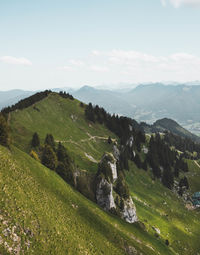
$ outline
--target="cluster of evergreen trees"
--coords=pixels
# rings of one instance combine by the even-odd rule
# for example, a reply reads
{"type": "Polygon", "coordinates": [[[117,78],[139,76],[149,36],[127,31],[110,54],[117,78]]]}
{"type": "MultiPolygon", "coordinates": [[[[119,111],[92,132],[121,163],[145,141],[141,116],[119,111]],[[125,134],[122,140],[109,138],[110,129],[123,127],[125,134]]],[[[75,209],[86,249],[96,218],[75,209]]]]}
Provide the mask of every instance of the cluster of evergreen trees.
{"type": "Polygon", "coordinates": [[[200,144],[193,142],[191,139],[187,138],[183,138],[179,136],[173,134],[169,132],[166,132],[164,137],[164,141],[170,146],[174,146],[176,149],[181,151],[184,152],[184,156],[185,158],[196,159],[200,159],[200,144]],[[193,154],[193,152],[197,152],[196,156],[191,156],[191,153],[193,154]],[[187,152],[187,151],[190,152],[190,154],[188,153],[187,152]]]}
{"type": "Polygon", "coordinates": [[[74,163],[72,159],[70,157],[68,153],[66,148],[60,143],[56,146],[53,136],[51,134],[47,134],[43,145],[40,144],[40,139],[37,133],[34,133],[31,142],[32,152],[29,154],[37,160],[39,159],[43,165],[44,165],[52,170],[56,171],[64,180],[73,185],[74,185],[73,173],[74,169],[74,163]]]}
{"type": "Polygon", "coordinates": [[[128,139],[132,136],[134,137],[136,144],[140,144],[140,143],[145,141],[145,135],[143,130],[136,121],[135,121],[130,118],[126,117],[120,117],[117,115],[112,115],[108,113],[103,109],[105,108],[100,108],[98,105],[94,106],[90,103],[86,106],[85,111],[85,115],[87,119],[95,123],[96,122],[103,124],[111,131],[117,135],[120,139],[122,145],[125,145],[128,139]]]}
{"type": "Polygon", "coordinates": [[[60,90],[59,94],[61,97],[66,98],[73,100],[74,100],[74,97],[68,93],[67,93],[64,91],[65,92],[61,91],[60,90]]]}
{"type": "Polygon", "coordinates": [[[173,187],[174,179],[174,177],[179,177],[179,172],[181,171],[186,172],[188,171],[188,167],[187,163],[183,160],[183,158],[178,155],[177,151],[171,149],[169,145],[165,142],[165,140],[160,137],[159,133],[158,132],[155,136],[151,136],[151,138],[149,144],[149,150],[147,156],[147,161],[149,165],[152,169],[153,173],[156,178],[161,178],[163,184],[170,189],[173,187]]]}

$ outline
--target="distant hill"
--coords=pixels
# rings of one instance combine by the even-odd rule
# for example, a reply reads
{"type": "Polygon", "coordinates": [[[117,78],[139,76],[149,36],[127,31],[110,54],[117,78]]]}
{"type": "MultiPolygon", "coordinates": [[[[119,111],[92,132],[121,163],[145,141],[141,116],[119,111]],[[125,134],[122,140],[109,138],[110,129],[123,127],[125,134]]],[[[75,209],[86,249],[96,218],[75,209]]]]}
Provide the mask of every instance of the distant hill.
{"type": "Polygon", "coordinates": [[[20,100],[29,96],[35,93],[36,92],[31,91],[17,90],[11,90],[7,91],[0,91],[0,110],[5,107],[12,105],[16,103],[20,100]]]}
{"type": "Polygon", "coordinates": [[[144,128],[145,132],[163,132],[168,131],[183,138],[189,138],[195,142],[200,142],[200,137],[197,136],[193,134],[184,128],[175,121],[171,119],[165,118],[158,120],[152,125],[149,125],[145,123],[141,123],[142,127],[144,128]]]}
{"type": "Polygon", "coordinates": [[[119,91],[101,89],[97,89],[89,86],[84,86],[71,94],[73,95],[73,96],[83,102],[88,103],[90,102],[101,107],[105,108],[108,112],[112,113],[116,113],[119,115],[123,115],[130,116],[132,111],[130,108],[129,104],[119,91]]]}

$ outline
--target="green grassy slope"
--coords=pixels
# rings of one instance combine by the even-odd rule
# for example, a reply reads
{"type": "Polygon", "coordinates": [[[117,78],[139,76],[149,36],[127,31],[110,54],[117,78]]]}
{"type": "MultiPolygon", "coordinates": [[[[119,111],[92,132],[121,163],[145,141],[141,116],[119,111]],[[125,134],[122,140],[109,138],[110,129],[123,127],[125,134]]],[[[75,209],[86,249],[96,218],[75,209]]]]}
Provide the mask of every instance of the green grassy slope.
{"type": "Polygon", "coordinates": [[[54,172],[46,168],[26,154],[13,146],[11,152],[0,146],[0,237],[0,252],[6,255],[5,250],[10,249],[10,253],[14,255],[14,250],[18,250],[19,254],[84,254],[136,254],[130,251],[138,250],[138,254],[173,254],[168,247],[164,244],[162,240],[156,240],[153,235],[149,234],[136,224],[129,224],[118,218],[101,210],[97,205],[88,200],[79,193],[74,190],[66,183],[54,172]]]}
{"type": "MultiPolygon", "coordinates": [[[[123,253],[126,245],[124,240],[138,249],[141,249],[143,254],[198,254],[200,247],[198,239],[200,232],[197,227],[200,223],[200,215],[198,211],[189,211],[180,199],[167,189],[158,181],[154,182],[150,176],[149,172],[137,169],[132,162],[130,170],[127,174],[127,180],[136,205],[138,218],[146,225],[146,232],[134,224],[130,225],[100,210],[97,206],[74,191],[58,177],[53,172],[49,171],[38,163],[33,161],[29,156],[22,153],[15,149],[14,154],[19,162],[24,162],[24,156],[28,165],[31,170],[34,163],[34,171],[31,171],[40,183],[44,182],[44,177],[41,177],[41,169],[49,179],[45,183],[45,191],[42,192],[45,198],[48,191],[53,194],[58,192],[57,198],[62,200],[63,210],[61,205],[59,213],[59,217],[64,219],[58,222],[55,220],[50,224],[50,219],[44,220],[47,217],[41,208],[34,215],[43,215],[42,221],[47,222],[44,232],[42,232],[41,243],[46,240],[45,231],[47,236],[49,232],[55,232],[49,227],[56,228],[57,223],[59,227],[67,228],[67,223],[73,221],[78,222],[81,218],[76,219],[81,213],[75,214],[73,218],[69,213],[67,221],[64,215],[67,211],[78,212],[72,206],[76,202],[69,203],[64,200],[65,196],[59,194],[73,194],[82,206],[89,209],[83,209],[82,221],[89,225],[89,222],[95,222],[92,233],[90,227],[89,234],[82,241],[83,250],[85,250],[91,237],[94,236],[96,241],[102,243],[97,245],[99,247],[96,251],[89,250],[88,254],[101,254],[101,247],[104,247],[104,241],[109,245],[118,247],[114,254],[118,254],[118,250],[123,253]],[[161,232],[160,237],[155,237],[156,231],[151,227],[159,228],[161,232]],[[103,242],[100,237],[95,237],[99,233],[105,237],[103,242]],[[164,243],[167,238],[171,244],[167,247],[164,243]],[[55,186],[54,192],[51,187],[55,186]],[[109,235],[114,236],[110,239],[109,235]],[[147,248],[148,245],[153,248],[147,248]]],[[[115,135],[113,134],[102,125],[89,123],[84,116],[84,108],[80,107],[80,102],[76,100],[64,99],[54,93],[34,105],[40,110],[34,110],[33,106],[27,108],[22,111],[16,111],[11,113],[10,118],[10,122],[13,141],[17,147],[26,152],[30,151],[30,141],[35,130],[43,140],[47,133],[52,133],[56,141],[62,141],[80,168],[94,173],[97,169],[97,163],[105,151],[111,152],[112,146],[107,144],[107,137],[110,136],[114,139],[116,139],[115,135]],[[94,160],[89,159],[85,153],[93,158],[94,160]]],[[[188,178],[192,192],[199,190],[200,186],[200,169],[193,161],[189,161],[190,172],[186,174],[188,178]]],[[[71,238],[65,240],[73,239],[81,231],[73,233],[71,238]]],[[[45,211],[49,209],[49,199],[46,203],[45,211]]],[[[56,213],[52,208],[51,217],[56,213]]],[[[41,198],[37,200],[42,204],[43,198],[41,198]]],[[[54,206],[56,208],[56,202],[60,205],[61,202],[55,201],[54,206]]],[[[20,188],[25,191],[28,186],[20,188]]],[[[70,247],[75,247],[73,241],[70,247]]],[[[81,254],[80,250],[76,254],[81,254]]],[[[141,158],[145,155],[140,154],[141,158]]]]}
{"type": "Polygon", "coordinates": [[[67,147],[69,152],[75,160],[75,162],[81,167],[79,168],[96,172],[97,168],[97,163],[94,161],[99,161],[105,151],[111,151],[113,146],[108,146],[107,139],[110,135],[113,139],[117,138],[102,125],[89,123],[89,122],[85,120],[84,109],[80,106],[80,102],[76,100],[65,99],[56,94],[50,94],[47,98],[21,111],[19,110],[11,113],[10,122],[13,140],[14,144],[19,148],[27,152],[30,150],[30,142],[34,131],[37,132],[43,141],[47,133],[51,133],[54,137],[56,141],[60,141],[67,147]],[[90,155],[93,159],[91,160],[87,160],[90,155]],[[38,110],[33,109],[35,105],[38,110]]]}
{"type": "MultiPolygon", "coordinates": [[[[137,211],[141,221],[145,223],[146,226],[149,231],[153,231],[153,228],[158,228],[160,231],[160,238],[164,239],[164,240],[168,239],[172,249],[179,254],[197,254],[200,250],[199,238],[200,232],[198,225],[200,225],[200,212],[197,210],[188,210],[183,202],[173,193],[168,189],[163,186],[159,180],[153,181],[148,172],[137,168],[134,163],[130,163],[131,165],[130,171],[127,174],[126,178],[129,184],[134,201],[136,205],[137,211]]],[[[200,174],[200,169],[192,169],[190,165],[190,174],[194,173],[194,171],[198,171],[200,174]]]]}

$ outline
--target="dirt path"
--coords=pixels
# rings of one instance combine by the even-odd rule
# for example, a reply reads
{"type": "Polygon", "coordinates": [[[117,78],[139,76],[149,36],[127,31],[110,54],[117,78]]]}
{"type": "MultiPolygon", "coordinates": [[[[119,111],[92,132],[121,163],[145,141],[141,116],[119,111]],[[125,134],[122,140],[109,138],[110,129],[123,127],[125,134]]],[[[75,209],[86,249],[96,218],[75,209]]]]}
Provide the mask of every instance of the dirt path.
{"type": "Polygon", "coordinates": [[[200,168],[200,166],[196,160],[194,160],[195,164],[200,168]]]}
{"type": "Polygon", "coordinates": [[[91,134],[87,133],[87,135],[90,137],[85,139],[79,140],[82,142],[93,140],[99,139],[103,140],[107,140],[109,138],[107,137],[93,136],[91,134]]]}

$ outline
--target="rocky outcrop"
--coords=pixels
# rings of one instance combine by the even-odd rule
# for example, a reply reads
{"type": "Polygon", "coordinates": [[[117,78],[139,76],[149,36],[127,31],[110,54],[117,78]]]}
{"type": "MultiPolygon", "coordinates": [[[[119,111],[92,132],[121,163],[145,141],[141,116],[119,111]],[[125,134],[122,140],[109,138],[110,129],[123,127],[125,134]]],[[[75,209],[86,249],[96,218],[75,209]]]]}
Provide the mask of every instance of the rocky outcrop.
{"type": "Polygon", "coordinates": [[[129,223],[133,223],[137,221],[138,221],[137,215],[136,213],[136,209],[131,197],[128,198],[130,199],[124,200],[124,207],[122,211],[121,210],[121,215],[124,220],[129,223]]]}
{"type": "Polygon", "coordinates": [[[136,213],[136,209],[131,197],[129,197],[125,199],[124,196],[120,198],[120,193],[116,193],[118,192],[116,187],[121,179],[117,179],[121,177],[119,176],[118,178],[117,172],[117,167],[116,163],[117,161],[112,154],[105,153],[101,161],[99,164],[98,175],[97,179],[96,192],[96,198],[97,204],[107,211],[112,211],[112,209],[116,209],[115,210],[121,217],[122,218],[129,223],[133,223],[137,221],[138,219],[136,213]],[[123,206],[119,205],[119,201],[115,203],[115,198],[118,197],[122,202],[123,206]]]}
{"type": "Polygon", "coordinates": [[[100,163],[100,167],[105,176],[110,175],[111,175],[110,178],[112,182],[116,182],[115,181],[117,178],[117,168],[116,163],[117,161],[111,153],[105,153],[102,158],[100,163]]]}
{"type": "Polygon", "coordinates": [[[110,212],[111,208],[116,208],[116,207],[113,196],[113,187],[112,183],[109,183],[106,179],[102,178],[97,185],[96,195],[97,203],[100,206],[105,210],[110,212]]]}
{"type": "Polygon", "coordinates": [[[112,172],[112,176],[113,182],[117,179],[117,171],[116,162],[114,163],[108,162],[108,166],[109,165],[112,172]]]}

